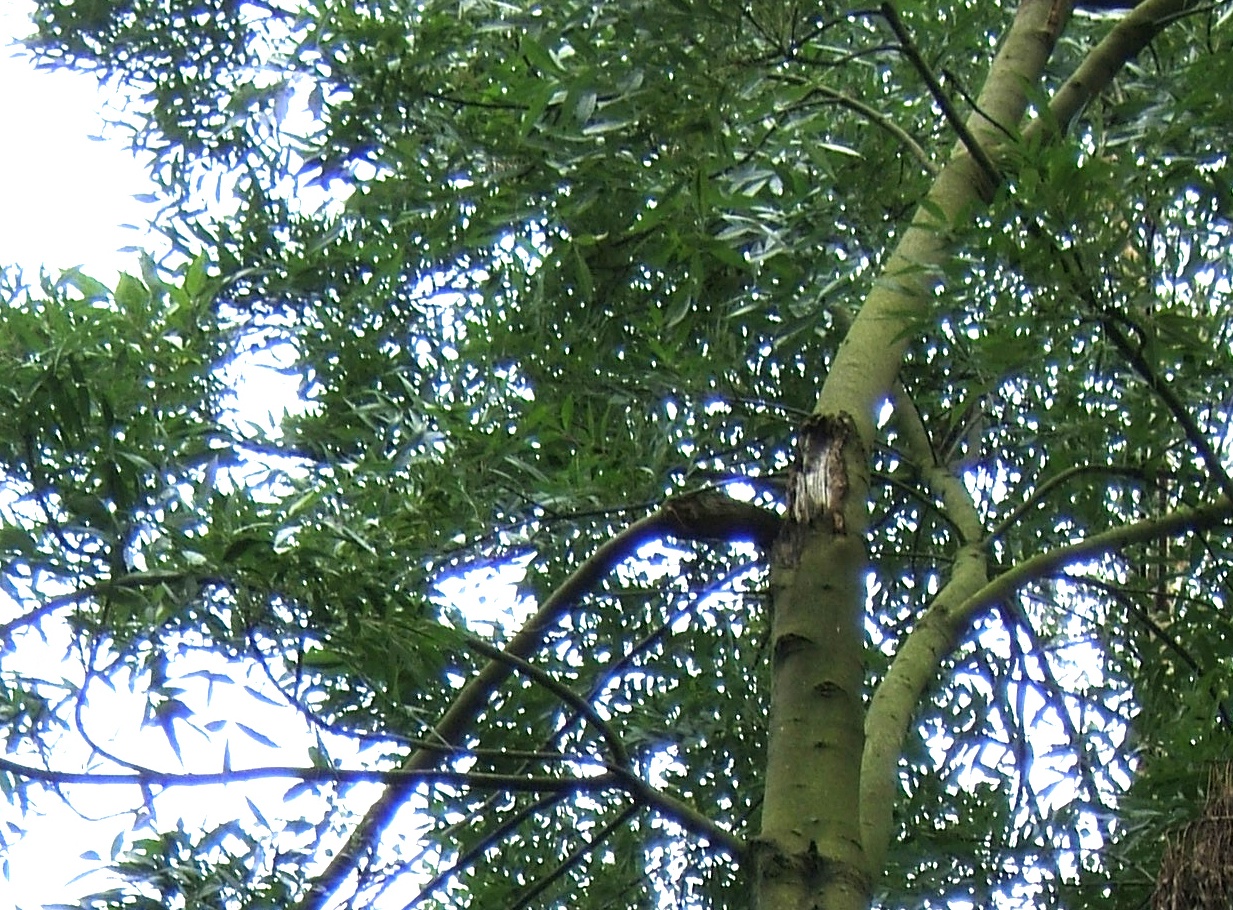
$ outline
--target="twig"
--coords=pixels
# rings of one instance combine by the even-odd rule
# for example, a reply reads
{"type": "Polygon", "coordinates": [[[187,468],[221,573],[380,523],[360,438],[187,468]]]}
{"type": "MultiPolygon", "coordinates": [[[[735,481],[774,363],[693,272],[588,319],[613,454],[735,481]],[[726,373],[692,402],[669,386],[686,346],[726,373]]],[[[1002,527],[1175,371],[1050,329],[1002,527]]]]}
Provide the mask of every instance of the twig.
{"type": "MultiPolygon", "coordinates": [[[[936,177],[939,169],[922,146],[904,129],[892,120],[869,105],[856,98],[825,85],[811,85],[811,91],[796,104],[776,114],[781,114],[804,105],[811,95],[818,95],[863,117],[869,122],[893,136],[915,157],[929,176],[936,177]]],[[[809,84],[803,77],[782,74],[772,74],[771,78],[796,84],[809,84]]]]}
{"type": "Polygon", "coordinates": [[[574,849],[554,870],[519,894],[511,906],[510,910],[518,910],[531,905],[534,900],[581,861],[636,813],[639,807],[635,804],[626,808],[614,818],[596,832],[595,836],[574,849]]]}
{"type": "Polygon", "coordinates": [[[443,868],[439,868],[434,876],[421,887],[413,899],[403,906],[402,910],[412,910],[445,884],[449,879],[470,866],[486,852],[499,844],[506,836],[520,825],[558,802],[561,794],[552,794],[538,800],[508,817],[450,864],[443,868]]]}
{"type": "Polygon", "coordinates": [[[1000,538],[1023,517],[1025,513],[1041,502],[1052,490],[1075,477],[1089,473],[1100,473],[1116,476],[1136,477],[1145,480],[1145,475],[1142,469],[1137,467],[1121,467],[1105,465],[1077,465],[1066,469],[1041,483],[1020,503],[1011,510],[987,535],[986,541],[991,544],[1000,538]]]}
{"type": "Polygon", "coordinates": [[[1180,426],[1187,440],[1196,450],[1209,474],[1215,479],[1225,497],[1233,500],[1233,481],[1208,439],[1170,384],[1162,377],[1144,355],[1141,346],[1134,345],[1122,327],[1123,323],[1141,331],[1130,316],[1102,304],[1084,270],[1075,250],[1065,250],[1037,220],[1028,226],[1029,233],[1042,238],[1051,247],[1070,286],[1098,322],[1113,345],[1165,406],[1180,426]]]}

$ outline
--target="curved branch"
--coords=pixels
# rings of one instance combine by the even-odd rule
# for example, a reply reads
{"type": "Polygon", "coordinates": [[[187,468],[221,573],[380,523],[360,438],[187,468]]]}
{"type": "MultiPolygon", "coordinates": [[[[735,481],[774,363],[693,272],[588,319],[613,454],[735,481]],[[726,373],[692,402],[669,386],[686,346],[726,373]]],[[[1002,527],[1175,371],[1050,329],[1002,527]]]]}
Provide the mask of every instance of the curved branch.
{"type": "Polygon", "coordinates": [[[772,74],[770,78],[798,85],[810,85],[809,93],[797,104],[802,107],[811,95],[817,95],[857,114],[873,125],[888,133],[901,143],[918,162],[929,176],[935,177],[939,169],[924,148],[902,127],[873,107],[858,99],[831,87],[822,84],[812,85],[804,78],[788,74],[772,74]]]}
{"type": "MultiPolygon", "coordinates": [[[[539,609],[507,644],[504,651],[516,658],[527,658],[541,646],[549,629],[559,621],[573,604],[618,564],[633,554],[642,545],[668,532],[668,523],[662,510],[633,523],[607,541],[546,599],[539,609]]],[[[390,786],[372,805],[351,835],[320,876],[312,883],[300,906],[306,910],[322,910],[333,893],[356,866],[361,856],[370,850],[408,796],[406,787],[390,786]]],[[[490,660],[463,688],[433,729],[431,736],[447,744],[456,743],[470,727],[496,689],[513,671],[508,663],[490,660]]],[[[403,762],[402,769],[409,771],[424,770],[436,764],[438,752],[418,748],[403,762]]]]}
{"type": "Polygon", "coordinates": [[[866,850],[879,857],[884,853],[892,830],[894,795],[898,785],[896,770],[904,741],[920,700],[945,658],[952,653],[976,614],[1011,598],[1021,587],[1049,576],[1070,563],[1115,551],[1135,543],[1212,529],[1233,521],[1233,500],[1224,496],[1205,506],[1185,508],[1118,527],[1028,558],[991,581],[982,583],[983,543],[961,547],[951,579],[903,642],[871,700],[866,720],[866,746],[862,764],[863,804],[868,815],[862,815],[862,829],[866,850]]]}
{"type": "Polygon", "coordinates": [[[1014,594],[1019,588],[1049,575],[1064,566],[1083,559],[1116,551],[1129,545],[1211,529],[1227,524],[1233,517],[1233,498],[1222,496],[1212,503],[1197,507],[1184,507],[1157,517],[1147,518],[1098,533],[1077,542],[1059,547],[1023,561],[991,581],[974,594],[952,608],[954,619],[964,625],[977,613],[1014,594]]]}
{"type": "MultiPolygon", "coordinates": [[[[503,651],[512,658],[524,661],[541,647],[549,630],[615,567],[633,554],[645,543],[667,535],[706,540],[762,539],[778,526],[778,517],[769,511],[735,501],[713,490],[669,499],[659,510],[633,523],[600,546],[543,603],[540,608],[508,642],[503,651]]],[[[357,864],[362,855],[369,852],[407,796],[407,786],[392,785],[376,800],[322,874],[312,883],[300,904],[301,910],[321,910],[357,864]]],[[[445,744],[456,744],[487,705],[492,693],[514,672],[510,661],[491,660],[467,682],[431,732],[431,737],[445,744]]],[[[402,764],[403,771],[423,771],[436,765],[439,754],[436,750],[416,749],[402,764]]]]}

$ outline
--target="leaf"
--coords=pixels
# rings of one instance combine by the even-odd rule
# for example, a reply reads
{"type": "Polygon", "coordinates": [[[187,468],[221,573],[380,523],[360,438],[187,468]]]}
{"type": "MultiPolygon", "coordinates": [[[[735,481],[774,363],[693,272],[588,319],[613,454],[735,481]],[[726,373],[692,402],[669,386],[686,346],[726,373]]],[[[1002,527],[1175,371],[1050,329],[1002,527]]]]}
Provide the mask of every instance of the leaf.
{"type": "Polygon", "coordinates": [[[274,830],[262,814],[254,802],[246,796],[245,800],[253,816],[260,825],[268,830],[274,830]]]}
{"type": "Polygon", "coordinates": [[[248,737],[257,742],[270,748],[277,748],[277,743],[273,740],[249,726],[237,721],[236,726],[240,728],[248,737]]]}

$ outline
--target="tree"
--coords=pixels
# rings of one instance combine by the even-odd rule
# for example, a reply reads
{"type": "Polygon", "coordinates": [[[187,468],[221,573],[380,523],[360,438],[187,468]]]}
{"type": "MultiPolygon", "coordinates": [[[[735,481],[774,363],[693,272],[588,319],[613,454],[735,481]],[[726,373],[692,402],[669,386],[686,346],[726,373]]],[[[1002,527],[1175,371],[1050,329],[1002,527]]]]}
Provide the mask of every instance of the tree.
{"type": "MultiPolygon", "coordinates": [[[[66,615],[89,682],[139,661],[152,717],[170,738],[195,720],[170,656],[189,648],[258,663],[314,729],[383,745],[376,769],[340,768],[318,747],[311,767],[181,776],[128,758],[121,772],[153,788],[271,774],[336,797],[335,812],[260,837],[261,815],[198,839],[183,829],[138,842],[119,865],[131,882],[104,897],[113,905],[324,906],[400,888],[445,905],[868,907],[1019,901],[1062,906],[1141,906],[1152,894],[1164,838],[1202,810],[1207,774],[1230,754],[1227,541],[1233,491],[1224,450],[1233,372],[1228,311],[1232,51],[1228,4],[1148,0],[1122,16],[1075,14],[1064,0],[843,8],[825,2],[367,3],[40,2],[35,48],[47,64],[90,68],[138,93],[128,122],[168,192],[166,231],[191,262],[174,278],[152,265],[110,293],[75,272],[6,308],[5,475],[21,506],[6,514],[6,589],[24,608],[5,632],[66,615]],[[237,346],[292,345],[306,403],[272,439],[243,438],[223,414],[219,366],[237,346]],[[483,635],[440,593],[442,581],[485,566],[519,566],[532,612],[522,628],[483,635]],[[277,484],[239,486],[218,473],[256,453],[275,460],[277,484]],[[414,805],[430,848],[390,843],[393,814],[414,805]],[[378,780],[386,789],[359,819],[342,810],[349,784],[378,780]],[[210,180],[237,200],[225,218],[192,206],[210,180]],[[315,212],[303,199],[318,184],[340,201],[315,212]]],[[[9,668],[8,744],[30,757],[63,715],[44,684],[9,668]]],[[[51,756],[3,765],[9,790],[73,783],[51,756]]],[[[62,696],[87,715],[83,684],[62,696]]],[[[1166,880],[1193,881],[1180,859],[1166,880]]]]}

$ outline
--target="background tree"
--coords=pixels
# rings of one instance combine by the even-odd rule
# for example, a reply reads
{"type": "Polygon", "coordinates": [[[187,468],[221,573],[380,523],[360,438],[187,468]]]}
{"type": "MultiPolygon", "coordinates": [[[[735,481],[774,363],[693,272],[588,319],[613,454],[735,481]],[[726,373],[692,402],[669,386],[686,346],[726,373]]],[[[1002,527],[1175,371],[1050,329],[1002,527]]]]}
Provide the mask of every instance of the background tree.
{"type": "MultiPolygon", "coordinates": [[[[82,669],[58,694],[87,738],[91,685],[132,669],[167,737],[195,719],[172,656],[190,648],[258,663],[314,729],[379,744],[384,773],[338,768],[318,746],[312,768],[269,770],[337,798],[337,811],[260,837],[261,817],[198,838],[183,829],[138,842],[119,865],[131,884],[99,898],[115,904],[320,905],[381,899],[481,906],[915,906],[1025,896],[1036,904],[1139,906],[1149,895],[1169,824],[1198,812],[1210,763],[1229,754],[1226,523],[1233,512],[1225,452],[1231,369],[1227,310],[1230,96],[1233,74],[1228,5],[1148,0],[1122,17],[1075,16],[1063,0],[844,9],[825,2],[434,3],[125,2],[40,3],[36,49],[48,64],[91,68],[138,93],[129,124],[168,192],[167,232],[192,262],[174,279],[152,267],[109,292],[80,275],[11,298],[5,317],[6,588],[22,609],[5,633],[64,614],[82,669]],[[223,414],[220,365],[237,346],[291,345],[306,404],[273,439],[243,438],[223,414]],[[462,571],[517,565],[532,615],[517,633],[474,626],[439,586],[462,571]],[[342,808],[349,784],[380,779],[388,787],[361,819],[342,808]],[[240,487],[226,469],[261,454],[277,481],[240,487]],[[396,838],[395,810],[418,805],[427,848],[396,838]],[[236,201],[224,216],[193,206],[211,181],[236,201]],[[317,184],[337,200],[315,211],[303,201],[317,184]]],[[[64,715],[51,684],[6,663],[8,745],[32,760],[4,764],[10,790],[81,782],[37,750],[64,715]]],[[[241,776],[225,753],[214,776],[179,776],[91,744],[147,789],[241,776]]]]}

